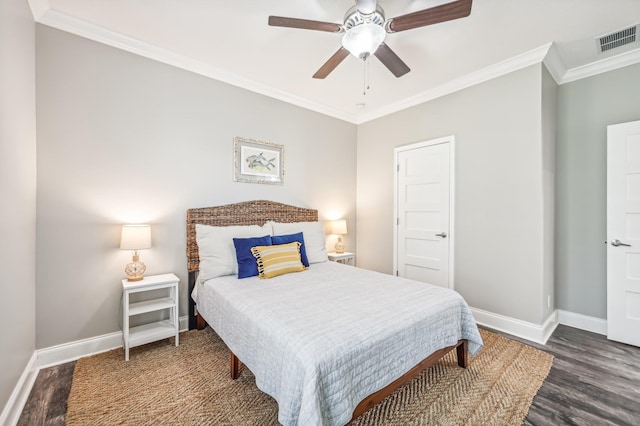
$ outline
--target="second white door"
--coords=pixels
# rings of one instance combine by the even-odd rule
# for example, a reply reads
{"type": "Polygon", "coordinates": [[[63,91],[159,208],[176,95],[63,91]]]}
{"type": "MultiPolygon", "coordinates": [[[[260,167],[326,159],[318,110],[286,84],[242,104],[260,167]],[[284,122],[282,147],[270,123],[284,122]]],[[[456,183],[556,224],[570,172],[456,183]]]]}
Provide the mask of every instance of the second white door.
{"type": "Polygon", "coordinates": [[[640,346],[640,121],[608,126],[607,175],[607,311],[607,334],[609,339],[633,345],[640,346]]]}
{"type": "Polygon", "coordinates": [[[451,199],[452,179],[451,172],[453,136],[403,147],[396,148],[396,225],[394,259],[396,275],[453,289],[452,223],[453,213],[451,199]]]}

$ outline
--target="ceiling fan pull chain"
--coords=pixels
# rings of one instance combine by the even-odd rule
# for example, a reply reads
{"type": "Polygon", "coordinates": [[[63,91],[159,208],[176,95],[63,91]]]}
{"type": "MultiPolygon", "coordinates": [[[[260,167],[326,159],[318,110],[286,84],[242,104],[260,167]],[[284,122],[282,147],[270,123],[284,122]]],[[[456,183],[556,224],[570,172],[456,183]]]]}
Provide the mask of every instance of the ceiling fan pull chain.
{"type": "Polygon", "coordinates": [[[370,89],[369,80],[369,62],[368,58],[364,61],[364,66],[363,87],[363,95],[366,95],[368,90],[370,89]]]}
{"type": "Polygon", "coordinates": [[[366,61],[363,61],[363,95],[366,95],[367,84],[366,79],[366,61]]]}
{"type": "Polygon", "coordinates": [[[366,86],[367,92],[370,88],[370,83],[369,85],[370,77],[370,62],[369,58],[367,58],[366,63],[366,86]]]}

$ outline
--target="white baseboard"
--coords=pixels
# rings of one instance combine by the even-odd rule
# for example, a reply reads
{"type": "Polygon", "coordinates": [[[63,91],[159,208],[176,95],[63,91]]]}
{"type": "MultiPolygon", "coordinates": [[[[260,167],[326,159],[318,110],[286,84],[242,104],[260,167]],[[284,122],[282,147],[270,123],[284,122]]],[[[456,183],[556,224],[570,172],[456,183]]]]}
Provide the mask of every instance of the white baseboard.
{"type": "MultiPolygon", "coordinates": [[[[121,331],[90,338],[36,350],[25,368],[8,402],[0,415],[0,425],[15,425],[18,421],[38,373],[41,368],[57,365],[84,357],[103,352],[123,346],[123,337],[121,331]]],[[[180,332],[188,330],[188,316],[179,317],[180,332]]]]}
{"type": "MultiPolygon", "coordinates": [[[[123,333],[121,331],[103,335],[37,350],[38,368],[44,368],[50,366],[57,365],[84,357],[108,351],[123,346],[123,333]]],[[[188,316],[179,317],[179,323],[180,331],[186,331],[188,328],[188,316]]]]}
{"type": "Polygon", "coordinates": [[[34,351],[8,401],[0,415],[0,425],[15,425],[18,421],[37,375],[38,369],[36,365],[37,359],[37,353],[34,351]]]}
{"type": "Polygon", "coordinates": [[[607,320],[567,311],[561,310],[557,310],[559,323],[565,325],[583,330],[592,332],[603,335],[607,335],[607,320]]]}
{"type": "Polygon", "coordinates": [[[36,351],[37,355],[37,365],[39,369],[72,361],[82,357],[92,355],[114,349],[123,346],[123,341],[122,332],[115,332],[107,334],[41,349],[36,351]]]}
{"type": "Polygon", "coordinates": [[[528,322],[475,308],[471,308],[474,318],[478,324],[538,343],[545,344],[559,323],[555,310],[544,323],[540,325],[528,322]]]}
{"type": "Polygon", "coordinates": [[[553,312],[542,325],[535,324],[509,317],[475,308],[470,308],[478,324],[519,337],[535,342],[545,344],[559,323],[565,325],[579,329],[604,335],[607,335],[607,320],[558,309],[553,312]]]}

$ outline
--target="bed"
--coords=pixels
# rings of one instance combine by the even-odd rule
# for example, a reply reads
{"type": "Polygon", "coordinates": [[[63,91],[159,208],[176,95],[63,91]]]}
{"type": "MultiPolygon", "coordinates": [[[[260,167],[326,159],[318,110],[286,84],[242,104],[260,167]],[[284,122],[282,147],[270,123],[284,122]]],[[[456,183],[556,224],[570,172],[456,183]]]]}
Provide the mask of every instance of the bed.
{"type": "Polygon", "coordinates": [[[196,235],[196,225],[207,225],[216,227],[262,225],[269,221],[284,223],[317,222],[317,210],[307,209],[264,200],[187,210],[187,252],[189,272],[189,320],[190,328],[203,328],[206,321],[231,349],[231,378],[238,378],[241,362],[255,374],[257,387],[278,400],[280,423],[287,425],[342,425],[362,414],[454,349],[461,367],[468,366],[467,352],[476,353],[483,344],[472,316],[464,300],[455,292],[426,284],[326,261],[312,263],[304,272],[287,274],[268,280],[251,277],[240,280],[236,275],[225,275],[203,281],[198,279],[200,260],[196,235]]]}

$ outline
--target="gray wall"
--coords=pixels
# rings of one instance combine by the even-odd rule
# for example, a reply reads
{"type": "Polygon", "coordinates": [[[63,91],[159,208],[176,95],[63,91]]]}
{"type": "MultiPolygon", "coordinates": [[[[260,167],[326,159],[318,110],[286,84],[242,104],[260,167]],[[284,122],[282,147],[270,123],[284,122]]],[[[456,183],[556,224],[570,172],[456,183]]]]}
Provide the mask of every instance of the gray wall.
{"type": "Polygon", "coordinates": [[[543,232],[542,256],[543,260],[543,293],[545,297],[542,301],[543,311],[543,318],[547,318],[555,309],[555,272],[554,268],[555,260],[555,207],[557,132],[557,116],[558,86],[553,78],[543,65],[542,70],[542,180],[543,202],[542,210],[543,232]]]}
{"type": "Polygon", "coordinates": [[[2,326],[2,343],[0,347],[0,358],[2,362],[0,373],[0,413],[7,402],[35,349],[35,266],[36,172],[35,75],[35,26],[27,2],[23,0],[8,0],[0,2],[0,225],[0,271],[2,275],[0,282],[0,322],[2,326]]]}
{"type": "Polygon", "coordinates": [[[393,147],[449,135],[456,135],[455,250],[455,287],[473,307],[538,324],[545,320],[547,292],[553,291],[543,285],[543,271],[544,229],[549,223],[544,214],[543,192],[542,97],[542,65],[538,64],[359,126],[358,131],[358,204],[358,265],[387,273],[392,273],[393,229],[393,147]]]}
{"type": "Polygon", "coordinates": [[[620,69],[560,86],[558,105],[558,127],[556,221],[556,308],[599,318],[606,318],[606,208],[606,127],[610,124],[640,120],[640,63],[620,69]]]}
{"type": "Polygon", "coordinates": [[[356,126],[241,89],[56,30],[37,25],[38,196],[37,203],[37,348],[41,348],[118,331],[123,270],[132,253],[118,250],[120,225],[129,222],[147,222],[152,224],[153,248],[140,253],[149,274],[175,272],[181,279],[181,316],[187,313],[185,237],[185,209],[255,199],[266,199],[319,209],[321,219],[348,218],[347,246],[355,251],[356,126]],[[285,185],[233,183],[233,139],[236,135],[285,145],[285,185]]]}

